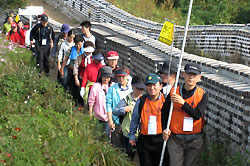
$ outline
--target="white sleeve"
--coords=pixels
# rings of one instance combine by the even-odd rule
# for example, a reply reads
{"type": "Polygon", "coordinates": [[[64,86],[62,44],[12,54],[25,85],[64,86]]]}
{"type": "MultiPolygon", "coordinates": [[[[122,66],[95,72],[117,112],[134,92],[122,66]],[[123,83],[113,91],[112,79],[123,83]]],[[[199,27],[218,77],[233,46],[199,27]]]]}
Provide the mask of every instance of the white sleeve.
{"type": "Polygon", "coordinates": [[[58,59],[60,62],[64,59],[62,59],[64,55],[63,54],[65,46],[65,43],[63,42],[60,47],[58,54],[58,59]]]}

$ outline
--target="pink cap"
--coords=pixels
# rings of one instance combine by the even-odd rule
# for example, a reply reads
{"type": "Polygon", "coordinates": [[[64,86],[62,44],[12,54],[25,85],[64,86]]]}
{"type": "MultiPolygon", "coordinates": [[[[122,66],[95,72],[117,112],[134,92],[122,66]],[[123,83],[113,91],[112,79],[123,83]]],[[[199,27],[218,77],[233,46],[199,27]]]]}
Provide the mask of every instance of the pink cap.
{"type": "Polygon", "coordinates": [[[107,59],[119,59],[118,53],[115,51],[109,51],[106,56],[107,59]]]}

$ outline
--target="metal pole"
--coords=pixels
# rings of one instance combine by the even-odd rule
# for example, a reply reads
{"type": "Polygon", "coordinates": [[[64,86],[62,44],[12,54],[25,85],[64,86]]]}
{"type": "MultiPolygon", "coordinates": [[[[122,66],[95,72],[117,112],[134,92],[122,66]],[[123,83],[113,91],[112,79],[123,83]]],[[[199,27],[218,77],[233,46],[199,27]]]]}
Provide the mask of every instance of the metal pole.
{"type": "Polygon", "coordinates": [[[170,71],[171,67],[172,59],[172,52],[174,41],[174,35],[175,25],[174,23],[173,32],[173,39],[171,45],[171,50],[170,55],[169,66],[168,73],[167,84],[169,84],[170,71]]]}
{"type": "MultiPolygon", "coordinates": [[[[186,24],[185,28],[184,37],[183,41],[182,46],[180,57],[178,67],[176,78],[176,80],[173,93],[175,94],[176,92],[177,87],[178,83],[179,76],[180,74],[180,70],[182,62],[183,54],[185,46],[186,40],[188,29],[189,24],[190,20],[191,13],[192,9],[193,0],[190,0],[189,8],[186,24]]],[[[172,115],[173,107],[173,102],[171,102],[170,108],[170,112],[169,114],[167,128],[164,130],[168,131],[169,129],[172,115]]],[[[162,166],[162,164],[164,156],[166,145],[167,141],[165,140],[164,140],[161,156],[160,162],[159,166],[162,166]]]]}

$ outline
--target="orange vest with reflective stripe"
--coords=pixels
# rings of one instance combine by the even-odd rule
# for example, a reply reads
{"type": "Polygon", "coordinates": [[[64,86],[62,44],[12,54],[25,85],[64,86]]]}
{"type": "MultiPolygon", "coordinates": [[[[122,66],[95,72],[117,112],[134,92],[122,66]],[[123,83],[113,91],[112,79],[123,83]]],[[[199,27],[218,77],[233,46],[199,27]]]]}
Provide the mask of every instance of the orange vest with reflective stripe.
{"type": "MultiPolygon", "coordinates": [[[[183,106],[177,103],[174,103],[173,108],[172,117],[170,125],[171,132],[177,134],[196,134],[201,132],[202,126],[202,118],[201,118],[198,120],[193,119],[193,131],[183,131],[183,125],[184,117],[191,117],[190,115],[180,108],[183,106]]],[[[196,108],[198,104],[202,99],[203,98],[204,90],[198,87],[196,87],[196,89],[194,93],[190,98],[186,99],[184,99],[188,104],[194,108],[196,108]]],[[[176,94],[180,95],[180,86],[178,86],[176,92],[176,94]]],[[[172,88],[170,95],[172,95],[173,90],[172,88]]]]}
{"type": "Polygon", "coordinates": [[[162,93],[161,96],[158,100],[154,101],[149,100],[148,97],[146,98],[145,102],[141,111],[141,129],[140,133],[144,135],[148,135],[148,124],[149,116],[156,116],[157,130],[157,134],[161,134],[162,132],[161,115],[161,109],[165,100],[164,96],[162,93]]]}

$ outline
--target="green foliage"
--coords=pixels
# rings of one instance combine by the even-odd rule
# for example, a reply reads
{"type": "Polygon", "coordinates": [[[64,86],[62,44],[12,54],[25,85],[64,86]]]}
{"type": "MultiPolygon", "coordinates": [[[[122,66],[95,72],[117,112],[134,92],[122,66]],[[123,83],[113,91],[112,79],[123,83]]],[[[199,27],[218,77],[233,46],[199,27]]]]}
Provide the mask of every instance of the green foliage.
{"type": "Polygon", "coordinates": [[[54,165],[61,166],[65,165],[76,166],[82,165],[91,166],[101,165],[112,166],[127,166],[132,165],[127,160],[124,154],[110,146],[106,137],[99,127],[99,122],[95,119],[90,121],[89,117],[76,109],[72,100],[57,83],[51,81],[46,77],[39,77],[35,68],[35,64],[30,51],[13,44],[3,39],[4,37],[0,34],[0,127],[0,165],[23,166],[50,166],[54,165]]]}
{"type": "MultiPolygon", "coordinates": [[[[250,1],[246,0],[194,0],[193,4],[190,25],[203,25],[223,23],[231,23],[244,24],[250,22],[250,10],[248,6],[250,5],[250,1]]],[[[155,1],[149,0],[107,0],[120,8],[136,16],[141,17],[158,22],[164,22],[165,18],[167,18],[173,21],[178,25],[185,25],[185,22],[188,11],[189,5],[189,0],[153,0],[155,1]],[[144,7],[151,10],[142,10],[140,6],[146,6],[144,7]]]]}
{"type": "Polygon", "coordinates": [[[232,153],[229,147],[230,143],[231,143],[229,140],[225,141],[220,140],[216,140],[214,141],[210,141],[206,142],[206,146],[201,156],[202,157],[202,161],[201,161],[203,166],[246,166],[250,165],[250,162],[249,157],[250,153],[247,151],[243,151],[239,149],[236,149],[236,152],[232,153]]]}
{"type": "Polygon", "coordinates": [[[0,7],[4,9],[9,9],[13,10],[11,9],[16,9],[21,7],[25,7],[27,5],[27,1],[25,0],[1,0],[0,3],[0,7]]]}

